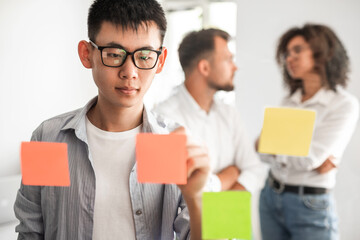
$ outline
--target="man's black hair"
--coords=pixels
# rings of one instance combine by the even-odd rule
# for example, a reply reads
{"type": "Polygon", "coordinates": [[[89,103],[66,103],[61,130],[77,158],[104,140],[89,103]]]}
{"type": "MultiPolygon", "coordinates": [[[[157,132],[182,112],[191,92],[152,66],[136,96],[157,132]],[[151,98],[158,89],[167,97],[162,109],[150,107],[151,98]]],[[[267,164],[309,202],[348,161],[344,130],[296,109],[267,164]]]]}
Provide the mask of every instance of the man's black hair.
{"type": "Polygon", "coordinates": [[[137,30],[139,26],[143,25],[148,26],[152,21],[156,24],[160,31],[160,39],[162,45],[165,34],[167,24],[164,11],[159,3],[155,0],[95,0],[89,9],[88,20],[88,37],[94,42],[100,30],[103,22],[109,22],[124,29],[132,29],[137,30]]]}

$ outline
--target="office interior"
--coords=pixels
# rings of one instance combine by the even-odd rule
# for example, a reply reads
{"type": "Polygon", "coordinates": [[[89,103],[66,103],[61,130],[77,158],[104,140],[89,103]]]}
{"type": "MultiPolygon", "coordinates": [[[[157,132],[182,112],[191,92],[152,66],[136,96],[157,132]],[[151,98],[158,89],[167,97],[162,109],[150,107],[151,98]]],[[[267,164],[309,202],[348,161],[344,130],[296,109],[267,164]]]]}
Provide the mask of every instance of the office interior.
{"type": "MultiPolygon", "coordinates": [[[[77,45],[80,40],[87,39],[86,21],[88,8],[93,0],[70,1],[20,0],[11,1],[0,0],[0,27],[2,34],[0,41],[0,108],[2,112],[0,122],[0,239],[16,239],[15,228],[17,221],[13,213],[13,204],[17,190],[20,184],[21,174],[19,154],[21,141],[29,141],[32,132],[42,121],[58,114],[82,107],[91,98],[97,94],[95,85],[92,80],[91,71],[82,67],[77,54],[77,45]]],[[[281,98],[286,94],[282,81],[281,72],[275,61],[275,52],[277,41],[280,35],[292,26],[300,26],[308,22],[328,25],[336,32],[346,47],[351,63],[351,70],[348,91],[360,99],[360,29],[357,25],[360,21],[360,0],[306,0],[298,1],[276,0],[269,1],[263,0],[254,1],[240,0],[160,0],[167,13],[168,29],[164,44],[168,49],[168,56],[164,71],[156,77],[145,99],[145,104],[152,107],[170,95],[173,88],[183,82],[184,78],[177,56],[177,47],[182,38],[187,32],[205,27],[216,27],[227,31],[234,37],[229,46],[234,53],[238,70],[235,76],[235,91],[227,93],[220,91],[219,96],[239,110],[252,141],[256,139],[261,129],[264,107],[279,105],[281,98]]],[[[360,200],[360,176],[359,172],[360,166],[360,127],[358,122],[356,130],[344,154],[338,173],[335,192],[341,239],[351,240],[360,239],[360,229],[357,225],[360,208],[355,207],[360,200]]],[[[254,194],[252,201],[254,239],[261,240],[258,215],[258,194],[254,194]]]]}

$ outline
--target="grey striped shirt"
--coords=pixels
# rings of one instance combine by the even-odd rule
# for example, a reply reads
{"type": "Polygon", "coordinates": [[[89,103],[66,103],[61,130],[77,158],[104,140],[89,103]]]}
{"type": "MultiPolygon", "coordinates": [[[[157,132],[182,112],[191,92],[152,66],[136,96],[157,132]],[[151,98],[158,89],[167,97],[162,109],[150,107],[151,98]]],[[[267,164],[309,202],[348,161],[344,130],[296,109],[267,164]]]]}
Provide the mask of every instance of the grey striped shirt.
{"type": "MultiPolygon", "coordinates": [[[[95,176],[92,164],[92,158],[88,146],[85,121],[86,113],[98,99],[94,97],[84,108],[60,115],[43,122],[33,133],[32,141],[63,142],[68,144],[69,167],[71,182],[71,187],[27,186],[21,184],[14,207],[16,217],[21,221],[15,230],[19,233],[18,239],[60,239],[64,240],[81,239],[92,239],[95,192],[95,176]]],[[[135,225],[137,239],[174,239],[174,231],[178,239],[188,239],[190,235],[189,231],[189,216],[188,211],[179,189],[176,185],[146,184],[141,184],[137,182],[136,163],[130,174],[129,182],[133,216],[135,225]]],[[[143,132],[168,133],[168,127],[165,121],[157,119],[144,108],[143,117],[143,132]]],[[[121,236],[114,236],[114,239],[121,239],[121,236]]]]}

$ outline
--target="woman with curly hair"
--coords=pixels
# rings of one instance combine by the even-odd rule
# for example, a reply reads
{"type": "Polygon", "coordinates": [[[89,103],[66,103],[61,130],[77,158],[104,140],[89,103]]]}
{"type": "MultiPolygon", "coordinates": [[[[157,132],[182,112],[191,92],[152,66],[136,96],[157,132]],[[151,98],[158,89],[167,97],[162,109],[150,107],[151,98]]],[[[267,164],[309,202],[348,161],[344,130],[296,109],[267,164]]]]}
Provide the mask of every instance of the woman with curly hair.
{"type": "Polygon", "coordinates": [[[359,114],[359,101],[344,89],[348,83],[349,61],[345,48],[334,32],[328,26],[313,24],[307,24],[300,28],[296,27],[289,30],[280,38],[276,54],[276,59],[282,70],[285,85],[289,91],[289,95],[281,102],[284,107],[308,109],[316,111],[316,119],[313,137],[308,157],[259,154],[262,160],[270,165],[269,175],[260,197],[260,220],[263,240],[284,240],[339,239],[335,203],[332,190],[335,186],[337,169],[344,151],[355,129],[359,114]]]}

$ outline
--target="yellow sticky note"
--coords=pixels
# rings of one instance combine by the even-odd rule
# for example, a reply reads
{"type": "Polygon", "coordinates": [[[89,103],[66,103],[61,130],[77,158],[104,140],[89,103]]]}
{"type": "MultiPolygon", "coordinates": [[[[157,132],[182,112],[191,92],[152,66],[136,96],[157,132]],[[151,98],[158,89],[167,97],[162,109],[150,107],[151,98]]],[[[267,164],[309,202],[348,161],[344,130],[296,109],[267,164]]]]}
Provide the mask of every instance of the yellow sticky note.
{"type": "Polygon", "coordinates": [[[259,142],[259,147],[258,151],[261,153],[285,155],[298,156],[308,156],[309,151],[313,134],[316,115],[315,111],[289,108],[266,108],[265,110],[263,127],[259,142]]]}

